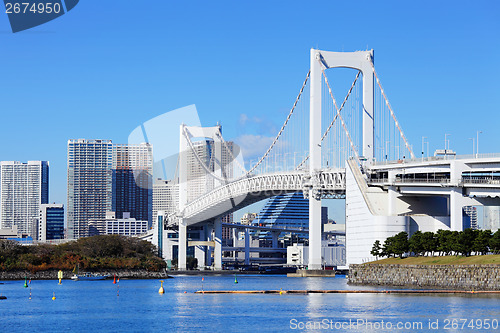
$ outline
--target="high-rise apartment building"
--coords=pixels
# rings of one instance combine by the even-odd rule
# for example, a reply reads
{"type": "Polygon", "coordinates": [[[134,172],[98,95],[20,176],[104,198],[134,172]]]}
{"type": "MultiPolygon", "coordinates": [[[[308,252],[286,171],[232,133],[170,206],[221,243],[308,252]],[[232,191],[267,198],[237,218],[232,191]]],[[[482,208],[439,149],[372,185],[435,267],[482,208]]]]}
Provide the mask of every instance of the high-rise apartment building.
{"type": "Polygon", "coordinates": [[[68,238],[76,238],[89,236],[88,222],[92,220],[104,220],[106,216],[106,212],[111,211],[112,203],[112,181],[113,149],[111,140],[93,140],[79,139],[68,141],[68,193],[67,216],[67,228],[68,238]]]}
{"type": "Polygon", "coordinates": [[[123,219],[123,213],[130,213],[130,218],[143,221],[148,221],[148,225],[151,226],[152,220],[152,181],[153,169],[152,146],[147,143],[140,144],[113,144],[113,168],[112,172],[113,176],[112,185],[112,209],[116,214],[116,219],[123,219]]]}
{"type": "Polygon", "coordinates": [[[105,227],[106,214],[113,211],[117,219],[123,218],[124,213],[128,213],[130,217],[142,221],[147,221],[151,226],[152,218],[152,177],[153,171],[152,146],[146,143],[129,145],[125,144],[113,144],[111,140],[91,140],[80,139],[68,141],[68,201],[67,212],[68,238],[75,238],[86,237],[97,233],[104,233],[105,227]],[[89,230],[89,225],[91,221],[99,226],[94,225],[89,230]]]}
{"type": "Polygon", "coordinates": [[[1,161],[0,166],[0,228],[9,229],[16,226],[20,234],[26,234],[36,239],[37,230],[33,228],[39,218],[39,205],[48,203],[49,169],[49,163],[46,161],[29,161],[25,163],[14,161],[1,161]]]}

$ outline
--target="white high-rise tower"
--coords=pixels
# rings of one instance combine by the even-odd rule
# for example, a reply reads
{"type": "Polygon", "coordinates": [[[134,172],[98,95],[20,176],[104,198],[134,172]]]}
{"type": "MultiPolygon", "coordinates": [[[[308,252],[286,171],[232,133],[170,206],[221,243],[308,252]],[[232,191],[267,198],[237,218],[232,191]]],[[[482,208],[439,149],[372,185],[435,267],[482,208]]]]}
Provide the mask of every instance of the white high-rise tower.
{"type": "Polygon", "coordinates": [[[49,162],[45,161],[29,161],[25,163],[14,161],[2,161],[0,164],[0,191],[1,195],[0,206],[0,228],[11,228],[17,225],[18,232],[29,235],[35,238],[37,231],[33,228],[38,220],[40,204],[44,204],[48,203],[49,162]]]}

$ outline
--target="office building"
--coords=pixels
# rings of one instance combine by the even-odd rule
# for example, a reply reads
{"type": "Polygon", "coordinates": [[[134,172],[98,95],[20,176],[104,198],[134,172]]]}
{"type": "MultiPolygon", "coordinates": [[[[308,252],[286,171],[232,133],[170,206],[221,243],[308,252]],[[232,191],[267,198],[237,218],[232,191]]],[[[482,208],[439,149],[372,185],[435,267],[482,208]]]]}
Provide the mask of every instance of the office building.
{"type": "Polygon", "coordinates": [[[124,211],[130,213],[130,217],[142,221],[147,220],[150,227],[152,222],[152,178],[153,168],[152,145],[145,143],[140,144],[113,144],[113,151],[112,190],[112,209],[116,214],[117,219],[122,219],[124,211]]]}
{"type": "MultiPolygon", "coordinates": [[[[308,230],[309,224],[309,201],[303,197],[301,192],[283,194],[269,199],[252,223],[255,225],[267,227],[288,228],[298,230],[308,230]]],[[[308,231],[302,232],[281,232],[279,236],[279,240],[284,240],[288,243],[293,242],[300,242],[308,240],[308,231]]],[[[271,231],[257,231],[252,234],[262,240],[261,245],[269,245],[273,236],[271,231]]],[[[327,207],[322,207],[322,226],[328,222],[328,214],[327,207]]]]}
{"type": "Polygon", "coordinates": [[[146,233],[148,229],[148,220],[136,220],[135,218],[131,218],[129,212],[123,212],[123,218],[117,219],[106,219],[106,229],[105,233],[109,235],[111,234],[127,236],[135,236],[141,234],[146,233]]]}
{"type": "Polygon", "coordinates": [[[231,179],[233,176],[232,163],[232,153],[234,145],[232,141],[226,142],[227,150],[224,144],[210,140],[199,141],[193,142],[193,150],[188,150],[186,159],[187,177],[187,201],[189,202],[197,198],[210,191],[219,185],[217,180],[208,173],[207,169],[211,172],[216,174],[220,172],[223,178],[231,179]],[[216,161],[216,154],[215,149],[220,149],[222,170],[219,170],[220,166],[216,161]],[[200,161],[205,165],[206,170],[201,164],[200,161]]]}
{"type": "Polygon", "coordinates": [[[241,218],[241,224],[248,225],[250,225],[254,219],[255,220],[257,217],[257,213],[256,213],[249,212],[244,214],[243,215],[241,218]]]}
{"type": "Polygon", "coordinates": [[[14,161],[2,161],[0,164],[0,228],[5,229],[11,229],[17,226],[18,233],[28,235],[36,239],[38,229],[34,228],[39,217],[39,211],[40,205],[48,203],[49,189],[49,163],[46,161],[29,161],[25,163],[14,161]]]}
{"type": "Polygon", "coordinates": [[[41,204],[39,210],[38,231],[38,235],[37,240],[43,242],[47,241],[60,239],[64,239],[64,204],[53,204],[41,204]]]}
{"type": "Polygon", "coordinates": [[[68,193],[67,216],[67,228],[68,238],[73,239],[90,236],[88,222],[92,220],[97,221],[105,219],[107,212],[112,210],[112,178],[113,152],[111,140],[94,140],[79,139],[68,141],[68,193]]]}
{"type": "Polygon", "coordinates": [[[168,216],[168,214],[176,211],[178,206],[178,187],[173,180],[169,180],[155,179],[153,186],[153,213],[152,213],[154,221],[157,221],[158,212],[161,211],[168,216]]]}
{"type": "MultiPolygon", "coordinates": [[[[216,179],[207,172],[207,168],[211,173],[220,174],[222,178],[232,179],[233,175],[232,153],[234,148],[234,143],[231,141],[225,143],[217,142],[211,139],[193,142],[193,150],[188,150],[186,161],[187,167],[187,200],[189,202],[197,198],[219,186],[219,180],[216,179]],[[220,156],[221,162],[217,162],[216,154],[220,156]],[[200,164],[202,163],[206,166],[204,167],[200,164]],[[220,153],[215,152],[219,149],[220,153]]],[[[232,234],[230,228],[222,227],[222,239],[228,240],[232,238],[232,234]]],[[[229,214],[222,217],[222,223],[233,223],[233,215],[229,214]]]]}

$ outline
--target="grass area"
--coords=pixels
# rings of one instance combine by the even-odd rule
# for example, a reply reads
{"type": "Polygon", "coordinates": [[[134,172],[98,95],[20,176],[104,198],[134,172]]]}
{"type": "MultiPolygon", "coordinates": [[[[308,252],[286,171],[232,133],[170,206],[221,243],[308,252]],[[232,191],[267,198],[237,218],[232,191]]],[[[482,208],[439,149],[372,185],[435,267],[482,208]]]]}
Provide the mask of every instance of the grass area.
{"type": "Polygon", "coordinates": [[[471,256],[467,257],[463,256],[452,256],[430,257],[410,257],[401,259],[399,258],[389,258],[370,262],[366,264],[389,264],[412,265],[465,265],[488,264],[496,264],[500,265],[500,255],[478,255],[476,256],[471,256]]]}

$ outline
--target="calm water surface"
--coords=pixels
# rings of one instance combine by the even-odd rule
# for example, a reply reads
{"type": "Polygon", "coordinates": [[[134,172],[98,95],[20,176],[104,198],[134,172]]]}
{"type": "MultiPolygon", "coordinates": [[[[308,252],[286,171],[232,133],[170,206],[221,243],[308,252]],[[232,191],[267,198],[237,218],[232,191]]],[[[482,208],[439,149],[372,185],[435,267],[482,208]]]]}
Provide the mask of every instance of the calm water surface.
{"type": "MultiPolygon", "coordinates": [[[[380,294],[312,294],[306,295],[288,294],[237,294],[205,295],[193,293],[202,288],[202,279],[197,276],[179,276],[164,281],[165,294],[159,295],[160,280],[121,280],[116,285],[110,280],[92,282],[63,280],[62,286],[55,281],[32,281],[30,288],[23,288],[24,281],[0,281],[0,294],[9,298],[0,302],[0,326],[2,332],[235,332],[330,331],[404,331],[464,332],[471,331],[500,331],[500,296],[468,295],[402,295],[380,294]],[[57,300],[51,300],[54,292],[57,300]],[[484,329],[489,324],[489,330],[484,329]]],[[[235,276],[206,276],[203,285],[204,290],[323,289],[375,289],[371,287],[347,286],[345,278],[288,278],[284,276],[237,276],[238,284],[234,284],[235,276]]]]}

